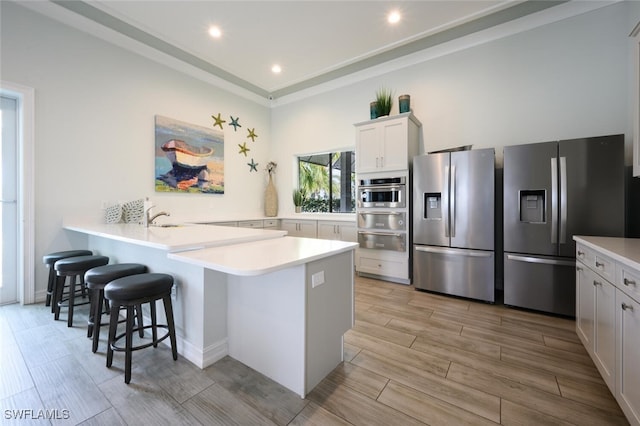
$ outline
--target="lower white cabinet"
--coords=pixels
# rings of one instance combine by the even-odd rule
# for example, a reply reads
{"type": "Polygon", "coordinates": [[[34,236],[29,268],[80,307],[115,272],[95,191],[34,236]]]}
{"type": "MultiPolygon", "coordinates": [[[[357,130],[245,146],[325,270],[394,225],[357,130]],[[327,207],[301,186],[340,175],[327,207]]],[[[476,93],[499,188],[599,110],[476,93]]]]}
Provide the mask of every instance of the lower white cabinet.
{"type": "Polygon", "coordinates": [[[618,351],[617,362],[618,369],[616,398],[631,425],[640,425],[640,303],[618,289],[616,293],[617,323],[617,340],[616,349],[618,351]]]}
{"type": "Polygon", "coordinates": [[[350,223],[330,221],[318,221],[317,237],[321,239],[331,239],[352,242],[357,242],[357,238],[356,227],[354,223],[350,223]]]}
{"type": "Polygon", "coordinates": [[[313,238],[317,238],[317,221],[315,220],[281,219],[280,229],[288,231],[288,236],[301,237],[313,238]]]}
{"type": "Polygon", "coordinates": [[[640,279],[640,268],[635,267],[640,264],[640,239],[632,240],[620,238],[598,237],[573,237],[577,241],[576,284],[576,332],[631,425],[640,426],[640,296],[640,279]]]}

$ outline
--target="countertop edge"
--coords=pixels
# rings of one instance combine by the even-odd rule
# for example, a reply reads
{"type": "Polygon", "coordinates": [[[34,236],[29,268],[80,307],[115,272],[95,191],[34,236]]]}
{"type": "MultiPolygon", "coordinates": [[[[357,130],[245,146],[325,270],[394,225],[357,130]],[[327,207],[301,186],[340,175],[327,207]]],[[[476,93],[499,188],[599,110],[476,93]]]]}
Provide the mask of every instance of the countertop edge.
{"type": "Polygon", "coordinates": [[[585,245],[592,249],[600,251],[617,261],[637,270],[640,271],[640,257],[637,259],[629,257],[625,254],[619,253],[606,246],[590,240],[597,239],[606,239],[620,243],[625,243],[631,241],[637,245],[637,249],[640,253],[640,239],[635,238],[609,237],[579,236],[572,237],[575,241],[585,245]]]}

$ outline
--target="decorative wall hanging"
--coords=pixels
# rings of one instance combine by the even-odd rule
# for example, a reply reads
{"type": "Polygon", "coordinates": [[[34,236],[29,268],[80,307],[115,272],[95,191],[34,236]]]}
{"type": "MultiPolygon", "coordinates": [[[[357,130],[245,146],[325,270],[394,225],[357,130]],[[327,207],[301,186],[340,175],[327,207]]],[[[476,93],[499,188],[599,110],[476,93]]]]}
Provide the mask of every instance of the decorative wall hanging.
{"type": "Polygon", "coordinates": [[[213,127],[219,126],[221,130],[223,128],[222,124],[226,122],[226,120],[223,120],[220,113],[218,113],[217,116],[212,115],[211,117],[215,120],[213,127]]]}
{"type": "MultiPolygon", "coordinates": [[[[155,184],[156,192],[212,193],[219,194],[224,194],[224,132],[199,126],[160,116],[155,116],[155,184]]],[[[219,125],[221,129],[225,121],[221,120],[219,125]]],[[[216,122],[215,126],[219,122],[212,116],[216,122]]]]}
{"type": "Polygon", "coordinates": [[[242,144],[238,144],[239,149],[240,147],[239,154],[244,154],[245,158],[247,156],[247,152],[251,150],[246,146],[246,142],[242,144]]]}
{"type": "Polygon", "coordinates": [[[230,116],[231,121],[229,125],[234,127],[234,131],[238,131],[237,130],[238,127],[242,127],[239,123],[239,117],[235,118],[235,120],[233,116],[230,116]]]}
{"type": "Polygon", "coordinates": [[[255,129],[253,127],[252,129],[248,129],[248,134],[247,138],[251,138],[254,143],[256,138],[259,136],[255,133],[255,129]]]}
{"type": "Polygon", "coordinates": [[[249,170],[250,172],[255,171],[257,172],[257,167],[259,164],[254,162],[254,159],[252,158],[250,163],[247,163],[247,164],[250,168],[249,170]]]}

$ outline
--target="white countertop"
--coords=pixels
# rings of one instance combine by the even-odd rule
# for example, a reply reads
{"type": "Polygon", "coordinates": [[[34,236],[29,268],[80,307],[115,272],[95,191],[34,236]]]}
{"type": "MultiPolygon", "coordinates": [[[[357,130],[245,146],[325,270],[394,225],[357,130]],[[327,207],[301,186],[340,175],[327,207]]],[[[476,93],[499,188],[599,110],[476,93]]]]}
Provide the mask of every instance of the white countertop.
{"type": "Polygon", "coordinates": [[[282,238],[272,239],[221,247],[213,247],[200,250],[176,253],[169,253],[168,258],[204,267],[210,269],[234,275],[247,276],[260,275],[356,249],[358,243],[308,238],[284,237],[282,238]]]}
{"type": "Polygon", "coordinates": [[[601,251],[610,257],[622,263],[640,271],[640,239],[636,238],[594,237],[596,236],[574,236],[573,239],[577,242],[581,243],[593,249],[601,251]]]}
{"type": "Polygon", "coordinates": [[[74,221],[63,225],[64,229],[134,244],[170,251],[191,250],[206,247],[218,246],[283,237],[288,232],[277,230],[242,228],[192,224],[176,227],[161,227],[151,226],[147,228],[138,224],[108,224],[74,221]]]}
{"type": "Polygon", "coordinates": [[[242,215],[214,216],[210,214],[186,214],[172,213],[172,216],[168,218],[162,217],[157,219],[159,223],[173,221],[180,223],[190,223],[199,224],[220,222],[262,220],[279,220],[283,219],[304,220],[333,221],[356,223],[356,213],[298,213],[284,214],[273,217],[269,217],[253,215],[242,215]]]}

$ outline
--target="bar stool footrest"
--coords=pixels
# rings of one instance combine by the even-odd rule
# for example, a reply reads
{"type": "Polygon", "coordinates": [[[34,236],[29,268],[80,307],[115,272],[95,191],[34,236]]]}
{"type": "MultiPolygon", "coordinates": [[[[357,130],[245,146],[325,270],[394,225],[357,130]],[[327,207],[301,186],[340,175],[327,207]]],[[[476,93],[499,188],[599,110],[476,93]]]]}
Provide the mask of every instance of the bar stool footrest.
{"type": "MultiPolygon", "coordinates": [[[[131,351],[141,350],[148,347],[155,346],[170,336],[168,325],[156,325],[156,328],[166,329],[167,333],[161,337],[160,337],[155,340],[145,344],[131,347],[131,351]]],[[[126,352],[126,347],[119,346],[115,345],[118,340],[126,336],[126,331],[116,336],[113,342],[110,346],[113,351],[122,352],[126,352]]],[[[132,329],[132,333],[142,330],[153,328],[153,324],[141,327],[136,327],[132,329]]]]}

